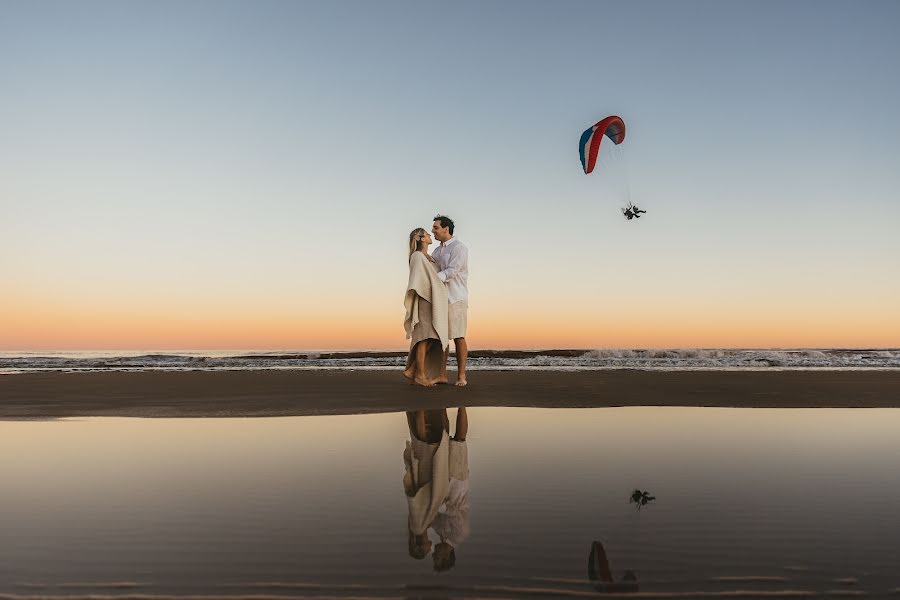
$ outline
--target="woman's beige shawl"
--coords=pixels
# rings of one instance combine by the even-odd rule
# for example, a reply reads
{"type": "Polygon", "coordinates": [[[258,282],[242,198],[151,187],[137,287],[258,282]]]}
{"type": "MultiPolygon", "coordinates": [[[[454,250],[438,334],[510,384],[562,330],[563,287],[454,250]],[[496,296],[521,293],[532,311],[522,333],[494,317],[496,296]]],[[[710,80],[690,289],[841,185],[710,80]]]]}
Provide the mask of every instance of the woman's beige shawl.
{"type": "Polygon", "coordinates": [[[408,525],[411,532],[417,535],[424,533],[434,520],[448,495],[450,487],[449,462],[449,450],[450,442],[448,433],[444,430],[440,444],[428,444],[418,440],[413,436],[412,440],[407,442],[403,455],[405,468],[403,484],[408,504],[408,525]],[[431,469],[420,479],[420,460],[424,460],[431,459],[431,469]]]}
{"type": "Polygon", "coordinates": [[[435,268],[424,253],[416,251],[411,254],[409,262],[409,279],[404,301],[406,311],[404,325],[407,340],[412,337],[412,333],[419,320],[418,304],[420,297],[431,303],[432,311],[433,326],[440,339],[442,350],[449,347],[449,308],[447,290],[446,286],[440,279],[435,268]]]}

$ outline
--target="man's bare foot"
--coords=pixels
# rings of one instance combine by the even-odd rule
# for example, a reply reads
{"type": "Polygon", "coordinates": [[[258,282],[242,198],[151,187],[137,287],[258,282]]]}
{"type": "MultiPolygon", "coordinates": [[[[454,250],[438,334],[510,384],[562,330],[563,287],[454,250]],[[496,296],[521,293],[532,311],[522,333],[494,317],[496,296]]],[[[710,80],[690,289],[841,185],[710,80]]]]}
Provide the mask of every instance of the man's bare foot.
{"type": "Polygon", "coordinates": [[[463,387],[467,385],[467,381],[465,375],[459,375],[455,385],[459,387],[463,387]]]}
{"type": "Polygon", "coordinates": [[[415,375],[415,370],[414,366],[411,366],[403,371],[403,376],[411,382],[413,382],[415,375]]]}
{"type": "Polygon", "coordinates": [[[448,376],[445,374],[441,375],[440,375],[433,380],[435,384],[448,384],[449,382],[448,376]]]}
{"type": "Polygon", "coordinates": [[[418,385],[428,387],[434,386],[434,381],[428,378],[421,375],[417,375],[413,381],[414,385],[418,385]]]}

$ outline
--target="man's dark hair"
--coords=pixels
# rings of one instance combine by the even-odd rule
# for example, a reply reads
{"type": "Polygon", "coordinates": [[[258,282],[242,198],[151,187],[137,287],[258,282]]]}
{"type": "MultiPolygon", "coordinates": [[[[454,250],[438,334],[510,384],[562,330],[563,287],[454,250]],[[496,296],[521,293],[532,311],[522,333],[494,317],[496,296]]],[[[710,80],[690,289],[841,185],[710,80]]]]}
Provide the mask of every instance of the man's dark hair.
{"type": "Polygon", "coordinates": [[[454,224],[453,220],[446,216],[438,214],[434,217],[433,221],[440,221],[441,227],[449,228],[449,233],[453,236],[454,230],[454,224]]]}

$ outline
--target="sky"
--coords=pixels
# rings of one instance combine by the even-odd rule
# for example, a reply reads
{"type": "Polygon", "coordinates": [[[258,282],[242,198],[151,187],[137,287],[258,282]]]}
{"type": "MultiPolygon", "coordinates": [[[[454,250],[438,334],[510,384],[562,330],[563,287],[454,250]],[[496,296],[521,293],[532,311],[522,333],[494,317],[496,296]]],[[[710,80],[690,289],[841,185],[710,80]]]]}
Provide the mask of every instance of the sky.
{"type": "Polygon", "coordinates": [[[402,349],[408,234],[440,213],[451,216],[470,253],[469,348],[899,347],[900,330],[900,2],[679,2],[10,2],[0,2],[0,350],[179,349],[402,349]],[[628,124],[627,140],[613,150],[605,143],[597,170],[584,176],[577,154],[581,131],[612,113],[628,124]],[[639,220],[625,221],[619,209],[630,199],[648,212],[639,220]]]}

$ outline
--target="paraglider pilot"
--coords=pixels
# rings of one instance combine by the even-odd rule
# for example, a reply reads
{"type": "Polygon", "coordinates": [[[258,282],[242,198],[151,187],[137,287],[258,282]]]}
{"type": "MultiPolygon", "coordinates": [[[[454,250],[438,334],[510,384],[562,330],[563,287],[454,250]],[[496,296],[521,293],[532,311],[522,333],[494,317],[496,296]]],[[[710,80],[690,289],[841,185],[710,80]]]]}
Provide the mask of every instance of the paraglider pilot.
{"type": "Polygon", "coordinates": [[[647,211],[639,209],[638,207],[634,205],[629,202],[628,206],[622,209],[624,217],[628,220],[635,218],[640,218],[640,213],[646,213],[647,211]]]}

